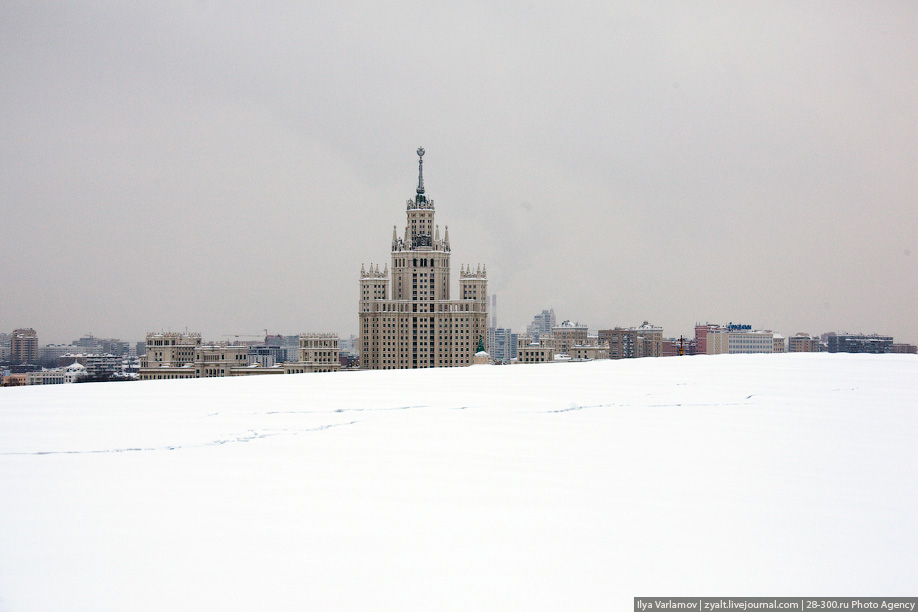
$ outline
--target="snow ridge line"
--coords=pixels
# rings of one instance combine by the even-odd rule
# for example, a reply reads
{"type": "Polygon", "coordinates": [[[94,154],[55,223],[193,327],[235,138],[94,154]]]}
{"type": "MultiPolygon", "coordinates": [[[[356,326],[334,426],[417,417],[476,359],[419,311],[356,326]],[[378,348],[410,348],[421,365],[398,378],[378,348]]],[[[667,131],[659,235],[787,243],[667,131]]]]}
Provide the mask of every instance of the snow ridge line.
{"type": "Polygon", "coordinates": [[[295,410],[283,411],[270,411],[263,413],[257,412],[251,414],[265,414],[269,415],[288,414],[329,414],[349,412],[370,412],[393,411],[407,410],[412,409],[430,407],[426,405],[412,405],[408,406],[403,406],[380,408],[344,408],[325,410],[305,410],[299,411],[295,410]]]}
{"type": "MultiPolygon", "coordinates": [[[[573,405],[567,408],[539,411],[544,414],[556,414],[595,408],[621,407],[626,408],[640,406],[637,404],[629,404],[607,403],[606,404],[586,405],[573,405]]],[[[737,406],[748,406],[752,403],[731,402],[733,403],[717,402],[714,403],[680,403],[658,404],[650,404],[642,407],[647,408],[686,407],[737,406]]],[[[749,395],[745,399],[750,399],[754,395],[749,395]]]]}
{"type": "Polygon", "coordinates": [[[273,437],[285,435],[291,436],[306,433],[321,431],[337,427],[357,424],[359,420],[345,423],[329,424],[316,427],[293,430],[286,429],[278,430],[250,430],[245,434],[238,434],[236,438],[220,439],[198,444],[172,445],[153,447],[135,447],[107,449],[49,451],[13,452],[0,452],[0,456],[33,456],[94,454],[138,452],[170,451],[195,448],[202,448],[242,442],[243,443],[273,437]]]}
{"type": "Polygon", "coordinates": [[[570,407],[566,408],[551,410],[540,411],[541,413],[548,414],[556,414],[577,411],[590,408],[594,408],[613,407],[619,404],[610,403],[609,404],[587,405],[571,405],[570,407]]]}

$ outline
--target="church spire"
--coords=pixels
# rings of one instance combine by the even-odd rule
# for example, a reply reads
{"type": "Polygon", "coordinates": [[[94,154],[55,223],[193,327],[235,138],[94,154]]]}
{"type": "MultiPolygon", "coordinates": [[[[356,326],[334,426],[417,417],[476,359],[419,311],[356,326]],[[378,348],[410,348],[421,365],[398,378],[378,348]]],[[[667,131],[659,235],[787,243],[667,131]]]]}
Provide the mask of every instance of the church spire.
{"type": "Polygon", "coordinates": [[[425,154],[425,150],[422,146],[417,149],[417,153],[419,157],[419,181],[418,186],[416,192],[418,196],[422,196],[425,192],[423,181],[423,155],[425,154]]]}

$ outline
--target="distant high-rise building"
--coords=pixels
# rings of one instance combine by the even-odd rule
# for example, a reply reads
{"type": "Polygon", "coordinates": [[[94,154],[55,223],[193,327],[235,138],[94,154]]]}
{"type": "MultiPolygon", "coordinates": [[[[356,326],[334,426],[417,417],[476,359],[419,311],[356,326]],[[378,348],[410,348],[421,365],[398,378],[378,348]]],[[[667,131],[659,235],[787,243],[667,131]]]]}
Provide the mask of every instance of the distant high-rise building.
{"type": "Polygon", "coordinates": [[[38,339],[36,331],[31,328],[14,329],[10,337],[11,362],[22,364],[33,364],[38,362],[38,339]]]}
{"type": "Polygon", "coordinates": [[[434,224],[434,201],[426,197],[423,179],[423,148],[419,148],[419,178],[415,198],[407,201],[407,221],[403,237],[399,237],[393,226],[391,254],[391,280],[389,267],[370,266],[369,270],[362,266],[360,275],[359,336],[360,367],[364,369],[397,369],[471,365],[480,342],[487,346],[487,276],[485,267],[461,266],[459,278],[459,300],[450,300],[450,246],[448,226],[441,239],[439,227],[434,224]]]}
{"type": "Polygon", "coordinates": [[[65,355],[72,354],[79,352],[79,348],[72,345],[50,344],[38,347],[38,361],[44,366],[54,366],[58,365],[58,359],[65,355]]]}
{"type": "Polygon", "coordinates": [[[557,325],[555,311],[551,308],[542,312],[533,317],[533,321],[527,326],[526,335],[535,338],[541,338],[550,337],[552,333],[552,329],[557,325]]]}
{"type": "Polygon", "coordinates": [[[120,357],[128,355],[130,350],[129,343],[127,342],[123,342],[119,339],[99,339],[98,343],[101,348],[102,353],[111,354],[120,357]]]}
{"type": "Polygon", "coordinates": [[[489,298],[489,313],[490,317],[489,328],[497,328],[497,294],[492,294],[489,298]]]}
{"type": "Polygon", "coordinates": [[[92,334],[88,334],[72,342],[73,346],[84,348],[90,348],[99,346],[99,340],[95,338],[92,334]]]}
{"type": "Polygon", "coordinates": [[[0,333],[0,362],[4,362],[10,359],[11,353],[11,342],[10,335],[6,333],[0,333]]]}
{"type": "Polygon", "coordinates": [[[489,340],[488,351],[492,363],[503,364],[509,364],[513,360],[517,358],[518,338],[518,334],[512,333],[511,329],[499,328],[489,330],[489,340]]]}

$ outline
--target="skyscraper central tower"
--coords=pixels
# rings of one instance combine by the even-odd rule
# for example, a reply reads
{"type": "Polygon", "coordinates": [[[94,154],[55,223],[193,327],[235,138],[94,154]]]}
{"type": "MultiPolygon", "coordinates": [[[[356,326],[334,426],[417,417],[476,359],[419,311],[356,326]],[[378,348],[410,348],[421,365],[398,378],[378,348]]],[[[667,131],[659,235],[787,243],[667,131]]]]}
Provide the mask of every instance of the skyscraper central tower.
{"type": "Polygon", "coordinates": [[[434,201],[426,197],[423,178],[423,148],[418,148],[419,174],[415,197],[407,201],[407,220],[404,234],[400,238],[394,225],[392,237],[391,261],[381,272],[378,265],[362,266],[360,275],[359,332],[360,366],[365,369],[398,369],[471,365],[480,342],[487,346],[487,284],[485,267],[462,266],[459,275],[460,299],[450,300],[450,248],[448,227],[444,228],[442,239],[434,218],[434,201]]]}

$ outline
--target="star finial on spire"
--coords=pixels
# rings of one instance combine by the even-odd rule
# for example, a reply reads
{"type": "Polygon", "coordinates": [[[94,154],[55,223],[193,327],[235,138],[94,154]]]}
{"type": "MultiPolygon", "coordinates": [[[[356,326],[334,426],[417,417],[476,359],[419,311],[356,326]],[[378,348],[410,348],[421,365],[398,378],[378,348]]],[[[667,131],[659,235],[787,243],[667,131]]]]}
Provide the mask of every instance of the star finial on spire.
{"type": "Polygon", "coordinates": [[[422,146],[417,149],[417,153],[419,157],[419,181],[418,186],[416,191],[418,195],[423,195],[425,192],[423,181],[423,155],[425,154],[425,150],[422,146]]]}

